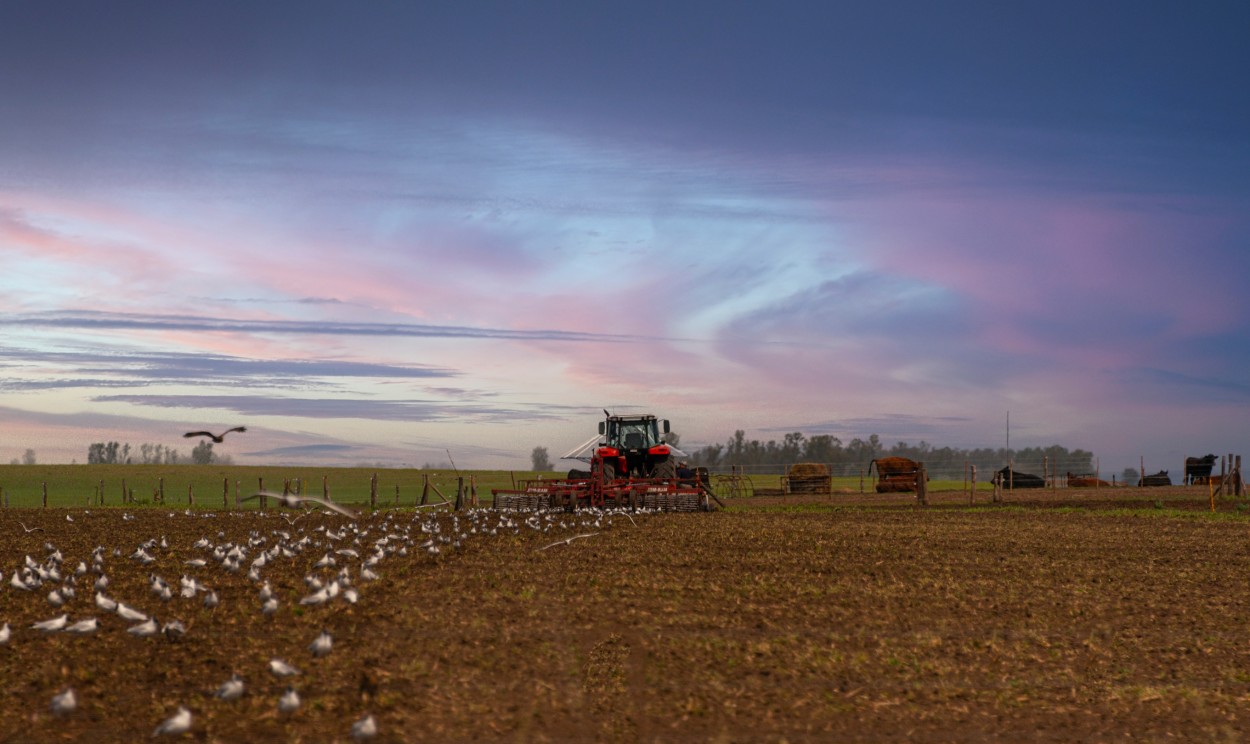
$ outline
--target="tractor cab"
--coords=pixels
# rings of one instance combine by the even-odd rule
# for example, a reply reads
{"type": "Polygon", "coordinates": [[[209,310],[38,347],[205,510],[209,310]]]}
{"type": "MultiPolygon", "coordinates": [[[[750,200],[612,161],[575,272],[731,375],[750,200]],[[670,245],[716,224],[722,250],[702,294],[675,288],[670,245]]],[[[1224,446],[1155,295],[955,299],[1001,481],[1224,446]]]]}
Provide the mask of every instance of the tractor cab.
{"type": "MultiPolygon", "coordinates": [[[[626,450],[638,450],[647,449],[663,443],[660,427],[661,422],[652,415],[628,418],[617,416],[608,417],[605,421],[600,422],[599,433],[606,440],[600,444],[626,450]]],[[[669,420],[662,420],[663,433],[667,434],[670,430],[669,420]]]]}
{"type": "Polygon", "coordinates": [[[605,477],[667,477],[674,464],[670,462],[670,449],[664,442],[663,435],[670,432],[669,420],[659,420],[652,414],[637,416],[608,416],[598,424],[601,440],[597,454],[603,460],[605,477]]]}

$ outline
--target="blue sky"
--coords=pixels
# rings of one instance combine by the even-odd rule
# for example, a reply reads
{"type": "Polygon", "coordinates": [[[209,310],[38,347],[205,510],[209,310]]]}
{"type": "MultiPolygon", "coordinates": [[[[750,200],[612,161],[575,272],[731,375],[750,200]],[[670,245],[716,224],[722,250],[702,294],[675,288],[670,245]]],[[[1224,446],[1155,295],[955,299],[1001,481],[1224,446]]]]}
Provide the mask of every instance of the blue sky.
{"type": "Polygon", "coordinates": [[[791,430],[965,447],[1000,446],[1010,410],[1013,446],[1060,444],[1092,450],[1107,469],[1173,467],[1187,454],[1239,451],[1247,433],[1247,271],[1250,253],[1250,94],[1241,78],[1250,65],[1250,6],[1231,3],[654,3],[11,3],[0,23],[0,461],[34,447],[43,462],[81,460],[94,440],[182,446],[185,429],[246,424],[249,434],[218,449],[240,462],[427,463],[453,456],[462,467],[524,467],[534,445],[558,454],[589,437],[602,407],[670,417],[688,447],[725,440],[737,428],[763,440],[791,430]]]}

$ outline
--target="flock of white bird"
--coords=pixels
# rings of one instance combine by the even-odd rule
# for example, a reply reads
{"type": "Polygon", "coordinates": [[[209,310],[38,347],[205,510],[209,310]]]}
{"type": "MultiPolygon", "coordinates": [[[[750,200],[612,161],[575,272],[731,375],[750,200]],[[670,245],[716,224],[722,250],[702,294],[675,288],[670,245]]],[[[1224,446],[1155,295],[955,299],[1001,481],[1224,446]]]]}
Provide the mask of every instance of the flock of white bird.
{"type": "MultiPolygon", "coordinates": [[[[98,614],[117,616],[131,636],[179,642],[189,631],[179,619],[158,620],[155,612],[140,607],[159,607],[161,615],[171,618],[179,613],[179,603],[198,602],[213,611],[221,601],[212,583],[245,580],[254,586],[257,611],[268,617],[284,612],[284,602],[265,577],[266,569],[284,560],[309,567],[304,579],[308,592],[294,603],[307,609],[336,602],[359,603],[364,586],[379,578],[385,561],[439,555],[480,538],[526,532],[561,534],[590,527],[596,531],[567,537],[535,549],[541,551],[595,535],[620,517],[638,525],[631,513],[615,510],[508,512],[477,508],[464,511],[385,511],[348,520],[339,512],[324,511],[319,524],[300,521],[313,512],[305,511],[293,519],[283,512],[194,512],[169,512],[169,518],[213,519],[241,514],[282,523],[267,532],[252,528],[244,541],[227,541],[225,530],[217,530],[215,540],[205,535],[189,546],[172,548],[164,536],[151,538],[132,548],[98,546],[82,561],[67,560],[57,546],[45,541],[42,559],[24,555],[8,580],[11,597],[0,606],[12,608],[17,600],[44,602],[59,615],[29,625],[29,634],[5,621],[0,626],[0,645],[38,642],[38,637],[53,634],[84,636],[113,631],[101,623],[98,614]],[[150,572],[150,596],[121,598],[110,593],[109,561],[134,561],[150,572]],[[192,555],[177,570],[184,572],[176,582],[168,581],[155,572],[171,555],[192,555]]],[[[178,735],[190,731],[196,723],[191,708],[179,704],[175,713],[155,727],[153,737],[178,735]]],[[[50,710],[57,717],[72,716],[81,704],[78,692],[69,686],[51,697],[50,710]]],[[[239,699],[248,692],[245,680],[236,673],[219,684],[213,697],[225,704],[239,699]]],[[[376,737],[379,724],[368,712],[351,724],[350,735],[358,741],[376,737]]],[[[276,708],[283,715],[293,715],[303,704],[293,681],[277,699],[276,708]]],[[[325,657],[335,648],[335,639],[324,629],[306,647],[313,658],[325,657]]],[[[296,679],[302,671],[284,659],[272,658],[267,672],[284,681],[296,679]]],[[[83,511],[73,530],[90,530],[92,512],[83,511]]],[[[21,525],[27,533],[39,530],[21,525]]],[[[128,512],[121,519],[134,519],[128,512]]]]}

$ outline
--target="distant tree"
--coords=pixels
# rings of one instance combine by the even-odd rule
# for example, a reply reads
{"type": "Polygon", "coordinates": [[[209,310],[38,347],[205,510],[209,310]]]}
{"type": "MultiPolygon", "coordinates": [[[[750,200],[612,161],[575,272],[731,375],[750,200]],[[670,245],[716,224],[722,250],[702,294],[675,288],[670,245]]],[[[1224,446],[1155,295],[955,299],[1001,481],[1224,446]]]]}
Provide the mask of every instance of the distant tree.
{"type": "Polygon", "coordinates": [[[35,450],[31,449],[26,449],[23,458],[23,465],[36,465],[36,455],[35,450]]]}
{"type": "Polygon", "coordinates": [[[1136,468],[1128,467],[1123,470],[1121,476],[1122,482],[1128,485],[1136,485],[1140,478],[1139,472],[1136,468]]]}
{"type": "Polygon", "coordinates": [[[213,447],[212,443],[204,439],[192,450],[191,454],[192,462],[198,465],[205,465],[212,464],[214,460],[213,447]]]}
{"type": "Polygon", "coordinates": [[[121,445],[117,441],[112,441],[107,443],[99,442],[91,444],[88,451],[88,464],[117,464],[121,445]]]}
{"type": "Polygon", "coordinates": [[[777,453],[780,462],[787,463],[792,463],[798,461],[805,447],[806,439],[804,435],[800,432],[792,432],[784,436],[782,445],[778,448],[777,453]]]}
{"type": "Polygon", "coordinates": [[[807,440],[803,455],[803,459],[808,462],[825,463],[831,463],[840,458],[842,447],[841,442],[837,437],[830,435],[816,435],[807,440]]]}
{"type": "Polygon", "coordinates": [[[539,446],[534,448],[531,454],[532,466],[532,471],[545,472],[553,470],[553,466],[550,460],[547,448],[539,446]]]}

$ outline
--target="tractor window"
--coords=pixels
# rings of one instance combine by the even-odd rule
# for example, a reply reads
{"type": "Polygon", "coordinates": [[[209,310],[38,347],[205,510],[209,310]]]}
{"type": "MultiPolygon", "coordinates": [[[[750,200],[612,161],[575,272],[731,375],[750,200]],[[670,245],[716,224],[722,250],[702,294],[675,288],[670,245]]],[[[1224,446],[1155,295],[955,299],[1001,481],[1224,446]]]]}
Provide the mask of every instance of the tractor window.
{"type": "Polygon", "coordinates": [[[649,448],[659,443],[656,428],[651,422],[637,422],[633,423],[623,423],[620,427],[620,441],[625,448],[634,449],[649,448]]]}
{"type": "Polygon", "coordinates": [[[661,443],[657,422],[653,420],[638,420],[628,421],[610,420],[607,425],[607,432],[606,441],[620,447],[627,449],[648,449],[661,443]]]}

